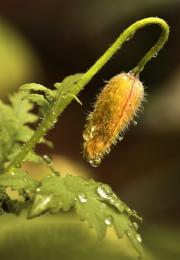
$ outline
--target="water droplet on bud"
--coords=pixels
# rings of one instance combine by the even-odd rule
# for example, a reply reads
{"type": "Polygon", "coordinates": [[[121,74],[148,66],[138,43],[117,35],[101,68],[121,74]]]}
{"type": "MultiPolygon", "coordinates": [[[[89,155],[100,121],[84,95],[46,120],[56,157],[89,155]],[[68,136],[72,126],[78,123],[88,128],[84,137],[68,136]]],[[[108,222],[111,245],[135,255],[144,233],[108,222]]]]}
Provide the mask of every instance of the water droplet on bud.
{"type": "Polygon", "coordinates": [[[119,136],[118,139],[120,141],[121,141],[125,138],[123,136],[119,136]]]}
{"type": "Polygon", "coordinates": [[[101,161],[101,158],[95,158],[97,159],[90,160],[89,163],[94,167],[98,167],[101,161]]]}

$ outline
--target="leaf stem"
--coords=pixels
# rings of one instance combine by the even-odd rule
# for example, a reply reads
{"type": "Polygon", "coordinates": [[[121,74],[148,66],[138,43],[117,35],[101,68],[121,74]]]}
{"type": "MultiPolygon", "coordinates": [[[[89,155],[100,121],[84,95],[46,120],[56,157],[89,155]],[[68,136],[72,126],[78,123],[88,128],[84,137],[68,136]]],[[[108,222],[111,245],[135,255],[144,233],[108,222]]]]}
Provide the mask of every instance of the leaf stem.
{"type": "Polygon", "coordinates": [[[133,24],[127,28],[107,50],[95,63],[82,77],[77,83],[72,86],[70,93],[64,96],[63,91],[61,87],[59,88],[56,100],[44,119],[40,123],[36,131],[32,136],[28,142],[23,146],[21,150],[16,156],[12,162],[7,166],[6,171],[12,171],[16,167],[21,164],[24,159],[31,150],[35,147],[37,143],[40,143],[42,138],[54,125],[58,117],[64,110],[68,105],[74,98],[94,76],[109,60],[116,52],[117,50],[121,48],[124,43],[128,40],[133,37],[136,31],[146,26],[147,25],[156,24],[160,26],[162,30],[161,34],[158,40],[154,46],[150,49],[131,72],[135,75],[138,76],[143,69],[146,64],[149,60],[156,55],[163,46],[168,39],[169,31],[169,27],[167,23],[163,19],[156,17],[150,17],[138,21],[133,24]]]}

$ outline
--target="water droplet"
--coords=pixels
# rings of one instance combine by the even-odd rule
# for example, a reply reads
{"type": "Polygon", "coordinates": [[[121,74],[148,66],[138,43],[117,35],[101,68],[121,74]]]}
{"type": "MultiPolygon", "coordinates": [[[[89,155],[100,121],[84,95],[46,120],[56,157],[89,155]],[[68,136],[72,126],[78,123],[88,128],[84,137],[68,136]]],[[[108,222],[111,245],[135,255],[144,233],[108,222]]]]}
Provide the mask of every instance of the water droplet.
{"type": "Polygon", "coordinates": [[[132,210],[132,213],[136,215],[138,214],[136,210],[132,210]]]}
{"type": "Polygon", "coordinates": [[[134,126],[137,126],[138,122],[137,124],[137,121],[134,120],[133,123],[134,126]]]}
{"type": "Polygon", "coordinates": [[[51,198],[51,196],[47,196],[43,201],[42,203],[44,207],[45,206],[50,202],[51,198]]]}
{"type": "Polygon", "coordinates": [[[140,235],[141,234],[136,234],[136,238],[139,243],[143,242],[142,241],[142,239],[140,235]]]}
{"type": "Polygon", "coordinates": [[[44,154],[43,159],[47,164],[51,164],[52,163],[52,159],[51,156],[47,155],[45,155],[44,154]]]}
{"type": "Polygon", "coordinates": [[[116,203],[114,202],[116,201],[112,198],[110,198],[111,205],[112,204],[116,203]]]}
{"type": "Polygon", "coordinates": [[[127,234],[130,238],[132,234],[130,231],[127,231],[127,234]]]}
{"type": "Polygon", "coordinates": [[[57,171],[53,170],[52,174],[50,175],[56,176],[60,176],[60,173],[57,171]]]}
{"type": "Polygon", "coordinates": [[[54,101],[54,97],[50,96],[48,97],[50,98],[48,98],[50,102],[53,102],[54,101]]]}
{"type": "Polygon", "coordinates": [[[96,126],[92,126],[90,130],[90,138],[93,138],[95,133],[96,126]]]}
{"type": "Polygon", "coordinates": [[[89,141],[89,136],[85,131],[83,134],[83,138],[85,141],[89,141]]]}
{"type": "Polygon", "coordinates": [[[124,76],[123,74],[122,79],[127,80],[127,76],[125,74],[124,76]]]}
{"type": "Polygon", "coordinates": [[[78,198],[81,203],[86,203],[87,201],[86,195],[84,193],[80,193],[79,195],[78,193],[78,198]]]}
{"type": "Polygon", "coordinates": [[[139,226],[138,225],[136,222],[133,222],[133,225],[136,230],[138,230],[139,226]]]}
{"type": "Polygon", "coordinates": [[[117,209],[122,213],[124,212],[125,208],[123,204],[118,202],[115,203],[117,204],[115,204],[117,209]]]}
{"type": "Polygon", "coordinates": [[[132,214],[132,212],[130,208],[126,208],[126,212],[129,214],[132,214]]]}
{"type": "Polygon", "coordinates": [[[134,33],[131,33],[127,39],[125,40],[128,41],[131,39],[132,39],[132,38],[134,35],[134,33]]]}
{"type": "Polygon", "coordinates": [[[119,136],[118,139],[120,141],[121,141],[125,138],[123,136],[119,136]]]}
{"type": "Polygon", "coordinates": [[[12,174],[10,175],[15,176],[15,173],[13,172],[10,173],[12,174]]]}
{"type": "Polygon", "coordinates": [[[40,192],[42,190],[39,188],[40,187],[36,188],[36,192],[40,192]]]}
{"type": "Polygon", "coordinates": [[[107,226],[110,226],[112,224],[112,220],[111,216],[108,217],[104,220],[106,221],[104,221],[107,226]]]}
{"type": "Polygon", "coordinates": [[[153,58],[157,57],[157,53],[156,52],[153,56],[153,58]]]}
{"type": "Polygon", "coordinates": [[[96,158],[94,159],[89,161],[90,164],[94,167],[98,167],[101,161],[101,158],[96,158]]]}
{"type": "Polygon", "coordinates": [[[101,198],[106,199],[112,198],[110,196],[112,195],[112,191],[110,189],[106,189],[104,185],[100,185],[97,189],[97,192],[101,198]]]}

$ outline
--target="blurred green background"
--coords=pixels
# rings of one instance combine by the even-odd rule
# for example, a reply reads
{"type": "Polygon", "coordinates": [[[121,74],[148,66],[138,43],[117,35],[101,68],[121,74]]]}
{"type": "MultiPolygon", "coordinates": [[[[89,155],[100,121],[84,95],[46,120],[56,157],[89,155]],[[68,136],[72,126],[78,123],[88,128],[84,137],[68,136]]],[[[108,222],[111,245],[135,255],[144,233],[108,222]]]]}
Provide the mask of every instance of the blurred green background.
{"type": "MultiPolygon", "coordinates": [[[[144,219],[141,229],[142,237],[147,249],[153,253],[153,259],[172,260],[180,259],[180,163],[180,38],[179,34],[180,22],[180,0],[92,0],[71,0],[67,1],[55,0],[33,0],[29,1],[17,0],[0,0],[0,95],[4,99],[23,83],[34,82],[41,83],[51,87],[54,82],[60,81],[67,75],[79,72],[83,72],[93,64],[96,60],[125,28],[136,20],[150,16],[158,16],[165,19],[169,23],[171,30],[169,41],[155,59],[148,64],[142,74],[141,79],[144,83],[147,95],[147,101],[144,105],[144,111],[139,115],[137,127],[131,126],[125,135],[123,141],[114,147],[110,155],[106,157],[98,168],[92,168],[82,159],[82,133],[87,113],[92,109],[92,104],[97,94],[103,86],[103,82],[122,71],[128,71],[133,68],[142,56],[156,40],[161,30],[156,26],[147,27],[139,31],[134,38],[126,44],[100,72],[80,95],[80,100],[84,103],[81,108],[77,102],[73,102],[64,113],[54,129],[50,131],[48,138],[54,141],[56,158],[59,162],[58,167],[61,171],[61,157],[64,156],[73,160],[85,167],[95,179],[110,184],[120,197],[124,201],[132,208],[135,208],[144,219]]],[[[41,154],[53,152],[43,147],[38,147],[41,154]]]]}

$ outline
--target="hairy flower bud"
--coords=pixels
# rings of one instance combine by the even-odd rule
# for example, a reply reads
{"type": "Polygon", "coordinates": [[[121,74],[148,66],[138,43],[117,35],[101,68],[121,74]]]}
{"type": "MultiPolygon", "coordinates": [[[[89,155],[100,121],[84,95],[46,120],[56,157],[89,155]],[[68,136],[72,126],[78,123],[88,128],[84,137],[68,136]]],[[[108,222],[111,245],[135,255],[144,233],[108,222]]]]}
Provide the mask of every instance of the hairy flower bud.
{"type": "Polygon", "coordinates": [[[122,73],[113,77],[105,86],[99,95],[96,102],[94,107],[94,111],[88,116],[87,121],[83,135],[84,141],[84,155],[89,162],[94,166],[98,166],[103,156],[110,151],[111,144],[115,144],[117,139],[121,139],[121,136],[123,132],[134,117],[140,107],[144,97],[144,89],[141,81],[130,73],[122,73]]]}

